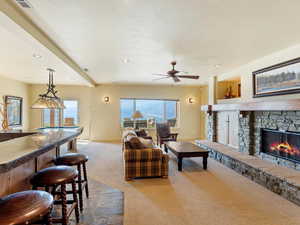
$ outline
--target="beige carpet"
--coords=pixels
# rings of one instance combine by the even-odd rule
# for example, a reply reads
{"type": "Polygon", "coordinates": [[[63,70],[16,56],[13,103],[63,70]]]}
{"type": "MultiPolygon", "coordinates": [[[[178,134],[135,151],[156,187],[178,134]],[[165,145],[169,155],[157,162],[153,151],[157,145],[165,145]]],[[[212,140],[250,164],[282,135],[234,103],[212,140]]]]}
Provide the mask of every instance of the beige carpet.
{"type": "Polygon", "coordinates": [[[128,182],[125,182],[123,176],[123,164],[120,144],[104,143],[97,143],[93,142],[88,144],[79,144],[79,151],[88,154],[90,158],[88,165],[89,176],[94,179],[125,192],[125,225],[300,225],[300,207],[269,191],[263,187],[243,177],[213,160],[208,160],[208,171],[202,170],[202,160],[198,158],[183,160],[183,172],[178,172],[175,157],[169,152],[170,158],[169,179],[151,178],[153,179],[140,179],[128,182]]]}

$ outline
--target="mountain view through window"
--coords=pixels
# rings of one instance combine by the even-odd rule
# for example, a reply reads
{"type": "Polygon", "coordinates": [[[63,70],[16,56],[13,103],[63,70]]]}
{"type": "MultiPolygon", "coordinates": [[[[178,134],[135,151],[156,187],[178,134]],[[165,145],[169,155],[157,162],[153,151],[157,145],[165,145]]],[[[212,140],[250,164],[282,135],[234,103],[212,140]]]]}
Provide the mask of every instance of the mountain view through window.
{"type": "Polygon", "coordinates": [[[177,119],[177,106],[178,100],[167,100],[145,99],[120,99],[121,116],[122,126],[125,127],[133,127],[133,122],[132,116],[135,111],[139,111],[143,117],[138,120],[139,124],[145,121],[143,126],[144,128],[149,127],[150,123],[152,124],[152,128],[156,123],[168,122],[171,126],[175,126],[177,119]]]}

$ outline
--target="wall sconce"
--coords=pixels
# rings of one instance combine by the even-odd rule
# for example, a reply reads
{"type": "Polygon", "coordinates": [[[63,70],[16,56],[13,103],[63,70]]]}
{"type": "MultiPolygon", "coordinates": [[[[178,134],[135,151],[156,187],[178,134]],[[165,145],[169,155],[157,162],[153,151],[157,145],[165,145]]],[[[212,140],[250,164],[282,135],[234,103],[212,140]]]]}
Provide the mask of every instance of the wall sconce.
{"type": "Polygon", "coordinates": [[[107,96],[104,97],[104,102],[107,103],[111,102],[110,101],[110,98],[107,96]]]}
{"type": "Polygon", "coordinates": [[[190,97],[188,99],[188,103],[191,104],[195,103],[195,99],[194,99],[190,97]]]}

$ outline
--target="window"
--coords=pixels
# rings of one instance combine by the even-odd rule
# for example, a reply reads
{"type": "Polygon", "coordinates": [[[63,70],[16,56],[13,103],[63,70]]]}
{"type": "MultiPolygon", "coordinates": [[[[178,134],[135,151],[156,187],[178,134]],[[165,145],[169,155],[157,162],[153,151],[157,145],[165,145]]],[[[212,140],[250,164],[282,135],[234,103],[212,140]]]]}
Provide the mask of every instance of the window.
{"type": "Polygon", "coordinates": [[[74,126],[78,125],[79,121],[79,110],[78,105],[79,105],[77,100],[63,100],[64,104],[66,108],[64,110],[54,109],[44,109],[42,115],[42,122],[43,127],[58,127],[63,125],[64,126],[74,126]]]}
{"type": "Polygon", "coordinates": [[[56,127],[61,125],[61,119],[60,115],[61,113],[59,109],[45,109],[44,108],[42,117],[43,123],[43,127],[56,127]]]}
{"type": "Polygon", "coordinates": [[[79,112],[78,101],[76,100],[65,100],[63,101],[66,108],[63,111],[63,125],[66,126],[74,126],[78,125],[79,121],[79,112]]]}
{"type": "Polygon", "coordinates": [[[175,127],[177,123],[178,100],[167,100],[145,99],[120,99],[121,119],[122,127],[134,127],[134,123],[137,123],[139,128],[154,128],[156,123],[169,122],[170,126],[175,127]],[[144,118],[138,119],[135,122],[132,118],[132,116],[135,111],[140,111],[144,118]]]}
{"type": "Polygon", "coordinates": [[[122,99],[120,100],[121,116],[121,120],[130,120],[132,115],[133,115],[134,111],[134,100],[130,99],[122,99]]]}

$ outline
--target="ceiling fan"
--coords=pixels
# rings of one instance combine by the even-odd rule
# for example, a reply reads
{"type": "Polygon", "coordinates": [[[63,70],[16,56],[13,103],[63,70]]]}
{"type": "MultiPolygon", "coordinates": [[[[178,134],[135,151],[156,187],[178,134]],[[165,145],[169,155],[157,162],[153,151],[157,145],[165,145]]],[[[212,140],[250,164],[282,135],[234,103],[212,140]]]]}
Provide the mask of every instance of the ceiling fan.
{"type": "Polygon", "coordinates": [[[167,74],[152,74],[156,76],[161,76],[161,78],[153,79],[154,80],[159,80],[169,78],[171,78],[175,81],[173,82],[178,82],[182,81],[178,78],[196,79],[194,80],[199,79],[199,76],[197,75],[177,75],[177,74],[182,72],[183,71],[179,71],[175,70],[175,66],[177,63],[176,61],[172,61],[171,63],[172,67],[172,70],[168,71],[167,74]]]}

